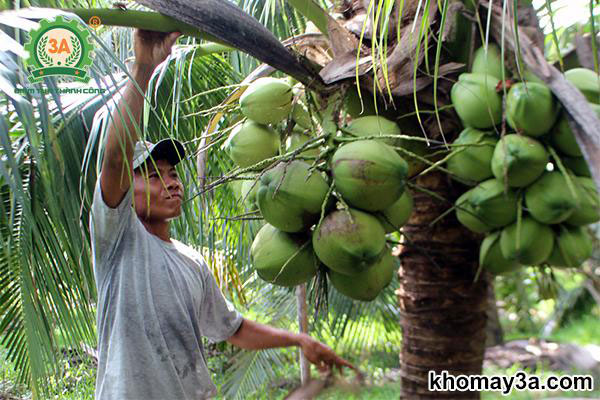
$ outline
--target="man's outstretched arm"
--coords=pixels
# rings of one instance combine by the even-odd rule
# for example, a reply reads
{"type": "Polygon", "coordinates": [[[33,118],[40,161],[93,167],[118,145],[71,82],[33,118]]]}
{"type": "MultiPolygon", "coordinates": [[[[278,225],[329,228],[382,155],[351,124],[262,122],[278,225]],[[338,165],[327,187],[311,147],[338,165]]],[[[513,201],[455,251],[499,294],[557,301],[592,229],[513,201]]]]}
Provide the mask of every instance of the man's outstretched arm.
{"type": "Polygon", "coordinates": [[[279,347],[297,346],[301,347],[306,358],[312,363],[316,365],[319,370],[326,371],[330,369],[334,366],[340,368],[344,366],[354,369],[356,369],[352,364],[335,354],[331,348],[307,335],[308,334],[297,333],[275,328],[246,319],[244,319],[238,331],[231,337],[227,341],[232,344],[243,349],[254,350],[279,347]]]}
{"type": "Polygon", "coordinates": [[[172,45],[180,34],[176,33],[167,34],[140,30],[136,30],[134,39],[135,53],[135,62],[130,72],[135,82],[131,81],[127,84],[122,97],[111,116],[105,147],[100,182],[104,200],[107,205],[114,208],[119,204],[129,189],[132,169],[133,148],[138,139],[138,132],[140,119],[144,104],[144,94],[147,89],[150,78],[155,68],[170,54],[172,45]]]}

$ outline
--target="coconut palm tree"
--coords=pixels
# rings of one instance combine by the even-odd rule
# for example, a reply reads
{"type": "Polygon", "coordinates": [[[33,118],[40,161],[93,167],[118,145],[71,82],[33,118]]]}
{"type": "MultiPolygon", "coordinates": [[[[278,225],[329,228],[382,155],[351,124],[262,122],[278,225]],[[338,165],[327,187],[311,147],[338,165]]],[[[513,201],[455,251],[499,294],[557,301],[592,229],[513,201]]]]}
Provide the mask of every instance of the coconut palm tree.
{"type": "MultiPolygon", "coordinates": [[[[175,237],[212,250],[209,256],[218,282],[241,302],[246,301],[242,284],[249,279],[257,290],[271,292],[273,308],[289,311],[291,294],[283,290],[271,290],[250,277],[247,259],[249,243],[258,226],[249,215],[241,215],[240,206],[229,184],[205,193],[206,183],[234,168],[230,160],[217,151],[235,114],[208,123],[209,116],[230,111],[229,92],[261,62],[268,62],[324,95],[358,90],[365,105],[398,122],[407,137],[403,154],[411,163],[411,190],[415,199],[415,210],[403,233],[397,302],[399,315],[391,308],[393,287],[372,305],[358,307],[332,292],[330,302],[334,322],[321,324],[341,334],[351,321],[377,310],[393,334],[402,326],[402,395],[406,398],[456,398],[456,393],[431,393],[426,386],[428,370],[473,374],[481,373],[485,340],[487,276],[477,276],[479,238],[460,225],[449,211],[463,187],[449,178],[442,166],[445,146],[462,129],[448,95],[458,73],[469,65],[473,49],[486,42],[498,42],[517,74],[525,64],[541,76],[547,65],[519,46],[520,42],[533,46],[541,36],[531,5],[507,3],[493,4],[452,1],[341,1],[336,19],[329,14],[327,4],[312,1],[239,0],[239,8],[256,17],[276,35],[270,37],[249,18],[203,21],[200,7],[221,7],[218,1],[185,2],[144,0],[139,2],[172,18],[173,25],[157,24],[156,20],[121,16],[138,10],[103,10],[106,25],[116,13],[114,24],[171,30],[176,27],[194,36],[241,49],[257,59],[238,53],[221,53],[225,48],[186,38],[172,59],[153,77],[144,125],[150,141],[172,134],[202,155],[181,165],[191,200],[184,208],[183,217],[173,225],[175,237]],[[283,46],[266,46],[259,40],[241,41],[235,33],[241,26],[266,41],[285,41],[303,31],[309,20],[321,33],[286,41],[302,50],[307,59],[284,56],[283,46]],[[390,325],[389,320],[398,317],[400,324],[390,325]]],[[[86,210],[99,165],[99,149],[116,91],[124,82],[131,37],[124,28],[101,28],[95,35],[97,57],[91,72],[96,86],[107,90],[103,95],[65,99],[55,81],[47,80],[48,95],[19,94],[13,89],[27,87],[22,49],[29,21],[48,15],[24,10],[20,13],[0,14],[0,23],[8,40],[8,50],[0,54],[3,116],[0,120],[0,174],[2,250],[0,257],[0,333],[24,379],[39,385],[64,342],[74,346],[82,342],[94,343],[93,302],[96,294],[90,264],[86,210]]],[[[23,5],[74,9],[85,21],[89,7],[112,8],[110,4],[99,2],[31,2],[23,5]]],[[[559,97],[576,121],[594,120],[585,103],[578,112],[567,88],[559,97]]],[[[241,358],[239,372],[252,363],[264,365],[277,356],[273,352],[241,358]]],[[[581,142],[596,136],[598,124],[582,124],[581,142]]],[[[243,373],[234,373],[232,388],[247,391],[253,386],[243,381],[243,373]]],[[[555,92],[565,84],[553,74],[542,76],[555,92]]],[[[478,393],[460,393],[461,397],[478,398],[478,393]]]]}

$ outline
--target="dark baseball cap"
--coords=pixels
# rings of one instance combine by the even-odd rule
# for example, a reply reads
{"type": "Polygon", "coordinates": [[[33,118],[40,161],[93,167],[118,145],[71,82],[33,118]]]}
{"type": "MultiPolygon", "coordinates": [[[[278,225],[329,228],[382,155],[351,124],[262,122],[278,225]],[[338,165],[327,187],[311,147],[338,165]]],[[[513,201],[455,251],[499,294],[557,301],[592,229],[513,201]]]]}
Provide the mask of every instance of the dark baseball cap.
{"type": "Polygon", "coordinates": [[[181,160],[185,158],[185,149],[181,142],[175,139],[169,138],[168,139],[164,139],[154,144],[148,141],[138,141],[134,147],[133,162],[133,166],[134,170],[141,166],[151,155],[153,160],[159,160],[164,159],[174,166],[180,162],[181,160]]]}

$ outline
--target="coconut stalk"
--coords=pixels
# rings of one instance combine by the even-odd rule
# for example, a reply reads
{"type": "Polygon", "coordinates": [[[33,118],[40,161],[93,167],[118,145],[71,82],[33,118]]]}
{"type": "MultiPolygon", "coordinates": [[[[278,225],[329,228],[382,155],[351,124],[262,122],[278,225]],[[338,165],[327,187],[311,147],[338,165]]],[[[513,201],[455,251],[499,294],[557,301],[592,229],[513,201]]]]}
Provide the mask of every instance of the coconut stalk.
{"type": "MultiPolygon", "coordinates": [[[[306,289],[306,284],[302,284],[297,286],[296,290],[297,310],[299,329],[299,333],[308,333],[308,316],[307,312],[306,289]]],[[[301,384],[304,385],[310,380],[310,366],[306,358],[302,349],[300,347],[299,352],[301,378],[301,384]]]]}
{"type": "Polygon", "coordinates": [[[165,15],[155,12],[135,10],[126,10],[115,8],[112,9],[100,8],[90,9],[63,9],[63,11],[69,12],[75,14],[89,24],[91,17],[99,17],[101,25],[128,27],[167,33],[177,31],[185,35],[195,37],[217,43],[225,44],[225,41],[195,27],[165,15]]]}

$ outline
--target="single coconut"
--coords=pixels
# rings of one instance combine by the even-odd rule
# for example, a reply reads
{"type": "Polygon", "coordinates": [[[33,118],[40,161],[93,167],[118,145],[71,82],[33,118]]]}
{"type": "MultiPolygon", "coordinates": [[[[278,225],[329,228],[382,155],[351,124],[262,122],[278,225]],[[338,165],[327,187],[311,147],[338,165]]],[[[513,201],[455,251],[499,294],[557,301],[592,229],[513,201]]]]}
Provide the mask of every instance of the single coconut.
{"type": "Polygon", "coordinates": [[[318,171],[310,171],[310,165],[304,162],[296,160],[289,163],[282,162],[262,175],[256,196],[259,208],[264,219],[269,223],[277,228],[286,232],[298,232],[308,228],[317,221],[320,215],[322,206],[329,189],[328,183],[318,171]]]}
{"type": "Polygon", "coordinates": [[[552,252],[547,261],[549,265],[561,267],[570,267],[574,268],[578,267],[586,260],[591,257],[593,250],[593,242],[591,237],[585,229],[581,227],[571,227],[561,226],[555,237],[555,244],[552,252]]]}
{"type": "Polygon", "coordinates": [[[498,140],[495,136],[472,128],[465,128],[453,143],[453,149],[447,163],[447,169],[457,177],[464,180],[478,182],[493,176],[491,169],[491,162],[494,150],[498,140]]]}
{"type": "Polygon", "coordinates": [[[509,260],[504,257],[501,251],[500,244],[500,236],[501,232],[494,232],[485,237],[481,244],[479,256],[479,262],[480,266],[495,275],[505,274],[516,270],[520,268],[521,264],[514,260],[509,260]]]}
{"type": "Polygon", "coordinates": [[[459,80],[453,85],[451,92],[451,99],[455,110],[463,122],[465,126],[480,129],[488,129],[502,121],[502,100],[496,89],[499,80],[489,75],[464,73],[459,76],[459,80]]]}
{"type": "Polygon", "coordinates": [[[549,160],[548,154],[542,144],[536,140],[530,137],[513,134],[507,134],[499,141],[494,150],[491,164],[493,173],[496,178],[502,181],[506,179],[509,186],[514,187],[523,187],[529,185],[539,177],[544,171],[549,160]]]}
{"type": "Polygon", "coordinates": [[[573,212],[578,203],[569,189],[566,178],[557,170],[552,172],[546,172],[525,190],[525,203],[531,216],[540,222],[547,224],[555,224],[566,220],[573,212]]]}
{"type": "Polygon", "coordinates": [[[279,151],[280,141],[278,133],[266,126],[262,125],[250,120],[246,120],[245,122],[237,126],[232,132],[227,145],[229,155],[238,166],[242,168],[246,168],[266,159],[276,156],[279,151]]]}
{"type": "Polygon", "coordinates": [[[398,268],[398,259],[392,255],[389,248],[385,248],[381,256],[380,260],[366,270],[356,275],[350,276],[331,270],[327,271],[331,283],[339,292],[353,299],[363,301],[373,301],[383,289],[388,286],[398,268]]]}
{"type": "Polygon", "coordinates": [[[578,205],[573,212],[565,222],[570,225],[579,226],[587,225],[596,222],[600,221],[600,199],[593,180],[586,177],[576,177],[574,180],[577,196],[578,205]]]}
{"type": "Polygon", "coordinates": [[[314,250],[320,260],[331,270],[347,275],[356,275],[367,270],[378,260],[385,246],[385,232],[377,218],[367,213],[354,209],[338,210],[328,214],[313,233],[312,241],[314,250]]]}
{"type": "Polygon", "coordinates": [[[482,46],[475,51],[473,57],[473,62],[471,71],[472,73],[485,74],[499,80],[503,79],[503,71],[506,77],[506,72],[504,68],[504,64],[502,61],[500,48],[495,44],[489,44],[486,46],[482,46]]]}
{"type": "Polygon", "coordinates": [[[383,143],[373,140],[362,140],[346,144],[337,149],[331,160],[331,167],[336,189],[347,203],[354,207],[370,211],[379,211],[389,207],[400,198],[404,190],[408,166],[402,157],[392,148],[383,143]]]}
{"type": "Polygon", "coordinates": [[[507,95],[506,102],[506,116],[508,124],[517,131],[527,135],[536,137],[544,134],[550,130],[557,118],[558,112],[557,104],[550,89],[544,85],[538,83],[531,82],[527,83],[517,83],[512,85],[507,95]]]}
{"type": "Polygon", "coordinates": [[[251,247],[252,263],[260,278],[275,285],[290,287],[306,282],[316,274],[318,262],[312,248],[310,239],[303,235],[292,234],[281,231],[269,224],[265,224],[259,231],[255,238],[251,247]]]}
{"type": "Polygon", "coordinates": [[[600,104],[600,77],[595,71],[584,68],[574,68],[565,72],[565,78],[578,89],[582,92],[588,101],[596,104],[600,104]]]}
{"type": "MultiPolygon", "coordinates": [[[[401,131],[398,125],[394,122],[383,117],[373,115],[375,116],[366,116],[352,120],[345,129],[349,134],[356,137],[375,136],[396,136],[401,134],[401,131]]],[[[392,138],[386,138],[381,140],[387,144],[393,146],[397,144],[398,139],[392,138]]]]}
{"type": "Polygon", "coordinates": [[[262,124],[275,124],[287,118],[291,111],[293,95],[291,86],[285,80],[269,77],[264,77],[258,79],[251,83],[241,96],[239,101],[242,113],[248,118],[262,124]]]}
{"type": "MultiPolygon", "coordinates": [[[[552,130],[552,133],[550,137],[553,147],[560,151],[562,153],[569,156],[578,157],[582,156],[581,150],[569,125],[566,115],[564,113],[552,130]]],[[[594,111],[600,119],[600,105],[589,103],[590,106],[594,111]]]]}
{"type": "Polygon", "coordinates": [[[516,220],[517,214],[517,194],[511,189],[505,190],[504,185],[499,181],[495,179],[491,179],[481,183],[463,194],[456,200],[456,214],[458,221],[472,231],[480,233],[505,226],[516,220]]]}
{"type": "Polygon", "coordinates": [[[554,235],[551,228],[547,225],[541,223],[530,217],[523,217],[519,225],[518,221],[504,228],[501,234],[500,243],[502,255],[508,260],[517,261],[524,265],[537,265],[542,263],[548,258],[552,251],[554,239],[554,235]]]}
{"type": "Polygon", "coordinates": [[[412,197],[408,191],[404,191],[401,197],[389,207],[381,211],[376,215],[384,228],[386,234],[397,231],[409,220],[414,205],[412,197]]]}

